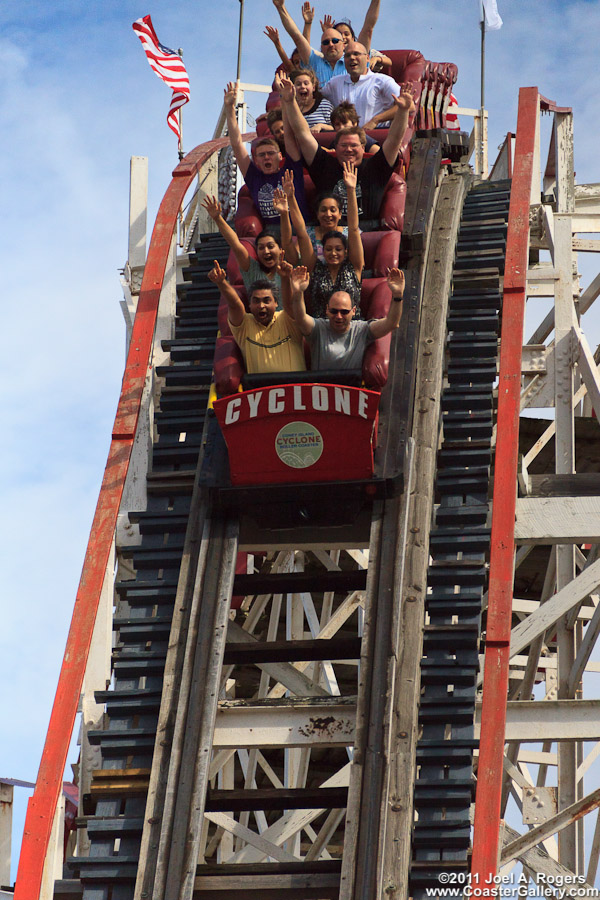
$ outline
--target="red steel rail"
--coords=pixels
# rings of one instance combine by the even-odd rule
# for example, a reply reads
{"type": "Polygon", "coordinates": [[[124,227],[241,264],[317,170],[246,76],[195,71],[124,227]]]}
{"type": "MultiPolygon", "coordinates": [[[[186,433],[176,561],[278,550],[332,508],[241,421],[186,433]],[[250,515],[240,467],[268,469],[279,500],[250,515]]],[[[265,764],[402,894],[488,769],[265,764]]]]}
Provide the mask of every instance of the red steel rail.
{"type": "MultiPolygon", "coordinates": [[[[201,144],[188,154],[174,170],[172,180],[159,207],[148,252],[107,462],[89,538],[54,702],[34,792],[28,804],[13,900],[37,900],[41,889],[44,865],[76,715],[103,582],[110,552],[139,416],[142,394],[151,354],[160,294],[178,214],[186,193],[200,169],[212,154],[230,143],[226,137],[201,144]]],[[[255,135],[250,134],[243,137],[250,141],[255,135]]]]}
{"type": "Polygon", "coordinates": [[[528,262],[529,213],[532,179],[541,176],[533,171],[537,122],[540,104],[538,88],[520,88],[515,153],[509,212],[504,282],[496,444],[484,681],[471,874],[472,886],[482,886],[497,872],[509,664],[514,567],[514,541],[521,379],[521,364],[528,262]]]}

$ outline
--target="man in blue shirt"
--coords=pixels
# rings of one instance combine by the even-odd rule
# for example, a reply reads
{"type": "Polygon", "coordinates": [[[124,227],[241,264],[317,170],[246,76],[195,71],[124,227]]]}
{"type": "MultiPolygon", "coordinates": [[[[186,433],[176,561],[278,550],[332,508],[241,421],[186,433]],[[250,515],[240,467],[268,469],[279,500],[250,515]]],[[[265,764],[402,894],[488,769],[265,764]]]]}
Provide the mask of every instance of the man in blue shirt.
{"type": "Polygon", "coordinates": [[[343,59],[344,46],[343,37],[335,28],[327,28],[323,31],[321,39],[321,56],[314,51],[291,17],[285,6],[285,0],[273,0],[274,4],[278,10],[283,26],[294,41],[298,50],[302,63],[312,68],[323,87],[333,76],[343,75],[346,71],[343,59]]]}

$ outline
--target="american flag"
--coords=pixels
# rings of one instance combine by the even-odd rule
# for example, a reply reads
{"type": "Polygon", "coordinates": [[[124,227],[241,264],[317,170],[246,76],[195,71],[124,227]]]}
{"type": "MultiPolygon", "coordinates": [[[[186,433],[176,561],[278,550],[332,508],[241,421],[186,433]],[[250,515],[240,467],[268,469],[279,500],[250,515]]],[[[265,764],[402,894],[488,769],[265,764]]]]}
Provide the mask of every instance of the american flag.
{"type": "Polygon", "coordinates": [[[189,78],[182,60],[178,53],[160,43],[154,30],[150,14],[135,21],[132,26],[139,37],[151,67],[154,71],[173,91],[172,98],[167,118],[167,122],[181,144],[181,131],[177,112],[190,98],[189,78]]]}

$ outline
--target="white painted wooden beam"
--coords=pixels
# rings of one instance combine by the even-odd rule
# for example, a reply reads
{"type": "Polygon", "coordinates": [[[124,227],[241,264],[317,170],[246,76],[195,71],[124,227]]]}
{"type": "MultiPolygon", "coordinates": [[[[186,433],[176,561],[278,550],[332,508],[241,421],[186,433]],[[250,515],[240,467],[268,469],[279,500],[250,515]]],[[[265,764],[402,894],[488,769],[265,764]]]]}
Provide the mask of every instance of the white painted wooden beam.
{"type": "Polygon", "coordinates": [[[542,824],[532,829],[504,847],[501,853],[501,864],[505,864],[538,844],[548,837],[571,825],[575,821],[583,815],[597,808],[600,804],[600,788],[572,804],[542,824]]]}
{"type": "Polygon", "coordinates": [[[600,505],[597,497],[569,497],[535,498],[528,497],[517,499],[515,534],[515,542],[526,544],[560,544],[589,542],[596,543],[600,538],[600,505]]]}
{"type": "Polygon", "coordinates": [[[556,593],[525,620],[512,630],[510,649],[511,658],[519,653],[537,637],[545,633],[548,628],[552,626],[569,610],[582,601],[600,585],[600,559],[580,573],[580,574],[564,588],[556,593]]]}
{"type": "MultiPolygon", "coordinates": [[[[543,701],[508,701],[507,706],[507,723],[505,737],[506,741],[532,742],[539,743],[541,739],[545,741],[573,741],[577,740],[594,741],[600,740],[600,700],[545,700],[543,701]]],[[[480,727],[481,704],[476,705],[475,737],[480,738],[480,727]]]]}
{"type": "Polygon", "coordinates": [[[282,747],[287,748],[325,745],[340,747],[351,746],[354,742],[355,720],[355,698],[340,699],[336,697],[330,702],[322,702],[320,698],[313,703],[296,700],[293,704],[283,701],[266,705],[229,701],[220,702],[217,712],[213,745],[214,749],[237,748],[269,748],[282,747]]]}

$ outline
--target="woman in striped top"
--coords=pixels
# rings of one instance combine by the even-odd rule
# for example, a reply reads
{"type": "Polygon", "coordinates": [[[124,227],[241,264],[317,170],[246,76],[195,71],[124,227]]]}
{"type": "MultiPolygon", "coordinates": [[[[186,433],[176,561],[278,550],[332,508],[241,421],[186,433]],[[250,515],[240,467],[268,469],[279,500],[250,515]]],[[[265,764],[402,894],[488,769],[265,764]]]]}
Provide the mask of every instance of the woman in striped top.
{"type": "Polygon", "coordinates": [[[299,70],[294,70],[290,76],[296,90],[296,98],[300,109],[307,121],[312,132],[316,133],[322,131],[332,131],[333,127],[330,122],[330,116],[333,108],[332,104],[321,95],[319,89],[319,83],[315,74],[312,69],[306,68],[299,70]]]}

